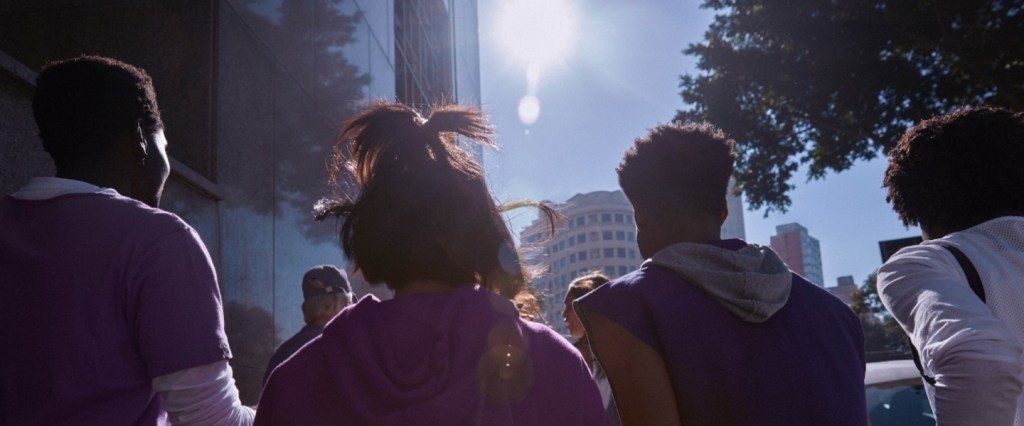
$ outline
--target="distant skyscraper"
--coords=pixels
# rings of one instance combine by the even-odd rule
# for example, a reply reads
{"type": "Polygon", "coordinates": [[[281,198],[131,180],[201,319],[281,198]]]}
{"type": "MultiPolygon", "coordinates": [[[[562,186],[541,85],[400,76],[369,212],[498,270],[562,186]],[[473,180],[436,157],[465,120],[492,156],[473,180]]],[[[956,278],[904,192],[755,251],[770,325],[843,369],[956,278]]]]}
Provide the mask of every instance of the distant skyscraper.
{"type": "Polygon", "coordinates": [[[536,220],[521,233],[520,240],[527,249],[527,261],[532,265],[548,268],[546,273],[531,284],[541,292],[545,321],[563,335],[568,332],[561,315],[567,288],[572,280],[593,271],[601,272],[613,279],[639,268],[643,260],[636,245],[635,227],[632,207],[621,191],[598,191],[585,194],[577,194],[564,203],[557,206],[566,219],[557,230],[553,238],[549,236],[545,220],[536,220]]]}
{"type": "Polygon", "coordinates": [[[792,223],[776,226],[777,235],[771,236],[770,243],[771,247],[791,269],[813,283],[823,287],[823,274],[819,241],[809,235],[807,229],[797,223],[792,223]]]}
{"type": "Polygon", "coordinates": [[[843,276],[837,278],[837,286],[833,287],[828,287],[827,289],[830,293],[838,298],[848,305],[851,303],[851,296],[854,290],[858,288],[852,276],[843,276]]]}
{"type": "MultiPolygon", "coordinates": [[[[721,229],[721,239],[728,239],[735,238],[740,239],[745,239],[745,230],[743,214],[744,210],[741,196],[735,195],[730,190],[726,195],[727,206],[729,214],[721,229]]],[[[729,187],[731,188],[734,182],[730,179],[729,187]]]]}

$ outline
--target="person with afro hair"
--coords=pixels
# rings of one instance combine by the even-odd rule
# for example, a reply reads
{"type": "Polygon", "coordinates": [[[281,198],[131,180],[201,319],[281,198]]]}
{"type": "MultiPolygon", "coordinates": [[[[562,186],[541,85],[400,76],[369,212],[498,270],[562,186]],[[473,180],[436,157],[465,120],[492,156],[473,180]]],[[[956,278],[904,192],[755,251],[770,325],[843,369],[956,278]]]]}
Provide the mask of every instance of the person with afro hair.
{"type": "Polygon", "coordinates": [[[711,123],[675,123],[656,126],[632,145],[617,168],[620,186],[634,208],[638,250],[647,259],[639,269],[601,286],[575,300],[572,308],[582,321],[597,361],[607,373],[623,425],[719,424],[803,424],[866,425],[864,337],[858,318],[848,307],[825,290],[791,271],[772,249],[736,239],[721,239],[721,226],[729,214],[726,197],[736,155],[735,142],[711,123]]]}
{"type": "Polygon", "coordinates": [[[1024,114],[999,108],[973,106],[922,121],[908,130],[889,154],[889,163],[883,182],[888,191],[887,200],[906,226],[920,225],[923,243],[898,250],[878,271],[878,289],[882,301],[909,336],[917,351],[928,397],[939,424],[1024,424],[1024,398],[1022,392],[1024,333],[1024,132],[1024,114]]]}

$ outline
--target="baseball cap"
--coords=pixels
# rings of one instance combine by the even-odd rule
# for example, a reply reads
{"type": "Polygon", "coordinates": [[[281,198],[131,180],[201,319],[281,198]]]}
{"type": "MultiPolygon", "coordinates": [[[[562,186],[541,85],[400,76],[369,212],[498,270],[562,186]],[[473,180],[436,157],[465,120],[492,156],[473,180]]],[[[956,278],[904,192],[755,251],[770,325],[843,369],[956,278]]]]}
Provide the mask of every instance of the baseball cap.
{"type": "Polygon", "coordinates": [[[338,293],[350,294],[351,290],[345,272],[335,266],[326,264],[313,267],[303,275],[302,286],[304,299],[308,299],[312,297],[338,293]]]}

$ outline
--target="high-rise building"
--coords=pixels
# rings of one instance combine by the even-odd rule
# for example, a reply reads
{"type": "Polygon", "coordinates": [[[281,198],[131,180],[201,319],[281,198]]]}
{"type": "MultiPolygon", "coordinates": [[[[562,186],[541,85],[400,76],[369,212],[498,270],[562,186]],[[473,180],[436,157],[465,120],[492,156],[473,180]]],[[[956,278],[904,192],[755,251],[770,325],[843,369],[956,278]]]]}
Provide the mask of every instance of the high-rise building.
{"type": "Polygon", "coordinates": [[[809,235],[806,228],[797,223],[790,223],[776,226],[776,235],[770,237],[770,246],[792,270],[813,283],[823,287],[823,273],[819,241],[809,235]]]}
{"type": "MultiPolygon", "coordinates": [[[[733,194],[731,190],[726,193],[727,208],[729,213],[721,229],[721,239],[727,239],[735,238],[738,239],[745,239],[744,210],[741,196],[733,194]]],[[[731,189],[735,182],[730,178],[729,187],[731,189]]]]}
{"type": "MultiPolygon", "coordinates": [[[[172,169],[160,207],[178,214],[198,231],[208,248],[219,275],[228,333],[234,354],[232,364],[243,402],[255,404],[267,361],[276,346],[303,326],[300,280],[306,269],[322,262],[344,265],[335,222],[314,223],[309,212],[320,197],[330,194],[327,165],[340,124],[361,107],[378,99],[397,100],[421,107],[443,101],[480,105],[477,0],[263,1],[234,0],[125,1],[4,0],[0,8],[0,195],[15,191],[33,176],[53,175],[53,164],[40,145],[30,109],[35,75],[46,61],[88,53],[114,57],[146,69],[153,79],[166,130],[172,169]]],[[[357,283],[354,289],[360,295],[371,292],[387,298],[389,290],[357,283]]]]}
{"type": "Polygon", "coordinates": [[[858,287],[855,283],[852,276],[842,276],[837,278],[837,286],[826,288],[830,293],[838,298],[848,305],[851,305],[851,298],[852,294],[858,287]]]}
{"type": "Polygon", "coordinates": [[[537,219],[521,233],[520,240],[527,250],[527,262],[534,266],[547,267],[546,273],[531,284],[540,291],[545,321],[557,331],[566,335],[567,329],[561,316],[567,289],[572,280],[593,271],[600,272],[611,278],[618,277],[638,268],[643,259],[637,248],[633,212],[631,205],[621,191],[597,191],[584,194],[578,194],[556,207],[566,217],[553,237],[549,235],[546,220],[537,219]]]}

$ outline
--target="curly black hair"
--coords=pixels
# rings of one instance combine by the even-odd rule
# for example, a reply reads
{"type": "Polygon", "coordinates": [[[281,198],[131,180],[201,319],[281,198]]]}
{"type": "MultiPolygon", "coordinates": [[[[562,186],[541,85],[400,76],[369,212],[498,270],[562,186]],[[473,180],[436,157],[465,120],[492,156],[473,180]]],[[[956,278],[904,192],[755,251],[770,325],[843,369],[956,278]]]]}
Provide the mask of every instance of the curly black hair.
{"type": "Polygon", "coordinates": [[[126,131],[132,131],[139,126],[148,134],[164,129],[151,78],[144,70],[111,58],[87,55],[70,59],[46,63],[38,77],[33,102],[33,112],[44,147],[56,163],[58,169],[81,158],[96,155],[106,151],[112,142],[126,131]]]}
{"type": "Polygon", "coordinates": [[[663,124],[651,129],[646,136],[636,139],[633,146],[627,151],[617,170],[620,185],[626,195],[634,205],[657,206],[658,210],[667,214],[684,213],[697,213],[717,217],[725,207],[728,182],[733,173],[733,165],[736,158],[735,141],[727,137],[723,131],[708,122],[663,124]]]}
{"type": "Polygon", "coordinates": [[[910,128],[889,152],[889,164],[882,184],[889,191],[886,198],[906,226],[919,225],[952,232],[965,229],[996,217],[1024,214],[1024,114],[1001,108],[984,106],[961,109],[925,120],[910,128]]]}

